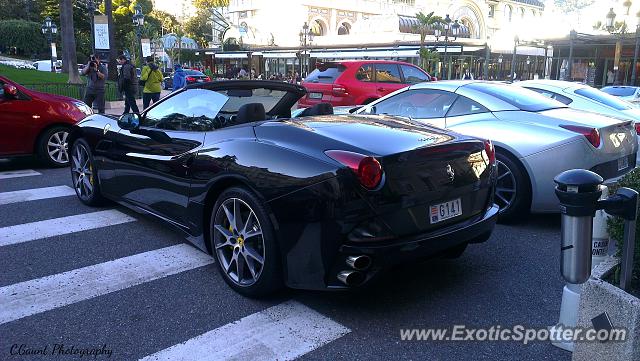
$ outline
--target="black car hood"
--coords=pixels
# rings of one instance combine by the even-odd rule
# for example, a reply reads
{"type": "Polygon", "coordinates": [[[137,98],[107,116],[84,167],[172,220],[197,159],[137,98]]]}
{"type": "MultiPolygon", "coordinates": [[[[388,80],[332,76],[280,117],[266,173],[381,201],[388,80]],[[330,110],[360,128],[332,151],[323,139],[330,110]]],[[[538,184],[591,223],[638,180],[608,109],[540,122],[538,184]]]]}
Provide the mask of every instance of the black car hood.
{"type": "Polygon", "coordinates": [[[273,141],[281,144],[286,143],[286,147],[319,147],[323,151],[329,149],[339,149],[355,151],[365,151],[370,154],[382,156],[398,153],[417,148],[431,146],[463,137],[449,131],[423,125],[405,118],[389,116],[353,115],[329,115],[322,116],[298,118],[282,121],[271,121],[262,123],[255,128],[258,139],[265,141],[273,141]]]}

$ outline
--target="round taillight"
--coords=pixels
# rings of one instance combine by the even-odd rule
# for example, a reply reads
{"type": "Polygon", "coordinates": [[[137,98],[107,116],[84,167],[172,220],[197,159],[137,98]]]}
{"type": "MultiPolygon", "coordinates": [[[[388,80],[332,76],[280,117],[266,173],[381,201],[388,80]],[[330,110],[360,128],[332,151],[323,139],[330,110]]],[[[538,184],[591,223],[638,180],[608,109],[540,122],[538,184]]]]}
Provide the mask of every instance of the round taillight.
{"type": "Polygon", "coordinates": [[[382,167],[376,158],[358,153],[340,150],[328,150],[324,153],[333,159],[346,166],[354,172],[358,180],[363,187],[371,190],[376,188],[379,186],[382,179],[383,172],[382,167]]]}
{"type": "Polygon", "coordinates": [[[361,184],[366,188],[370,189],[374,189],[379,185],[382,178],[382,168],[379,162],[374,158],[369,156],[362,159],[358,166],[358,174],[357,174],[361,184]]]}

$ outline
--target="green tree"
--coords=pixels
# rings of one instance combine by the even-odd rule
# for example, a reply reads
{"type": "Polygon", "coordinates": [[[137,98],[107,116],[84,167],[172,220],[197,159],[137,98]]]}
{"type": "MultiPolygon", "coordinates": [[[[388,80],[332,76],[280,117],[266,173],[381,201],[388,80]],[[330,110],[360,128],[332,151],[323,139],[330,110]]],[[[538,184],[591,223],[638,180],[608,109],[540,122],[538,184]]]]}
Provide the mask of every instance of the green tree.
{"type": "Polygon", "coordinates": [[[40,30],[41,23],[23,20],[2,20],[0,23],[0,50],[7,51],[12,50],[16,55],[28,57],[46,54],[48,45],[40,30]]]}
{"type": "Polygon", "coordinates": [[[229,0],[193,0],[192,3],[196,9],[207,10],[211,9],[212,8],[223,7],[227,7],[229,4],[229,0]]]}
{"type": "Polygon", "coordinates": [[[0,0],[0,20],[24,20],[37,22],[41,22],[40,14],[42,10],[43,2],[42,0],[0,0]]]}
{"type": "Polygon", "coordinates": [[[202,47],[207,47],[207,38],[211,38],[212,30],[211,25],[209,22],[209,13],[202,10],[198,10],[195,16],[192,17],[187,20],[184,25],[185,35],[193,39],[202,47]]]}

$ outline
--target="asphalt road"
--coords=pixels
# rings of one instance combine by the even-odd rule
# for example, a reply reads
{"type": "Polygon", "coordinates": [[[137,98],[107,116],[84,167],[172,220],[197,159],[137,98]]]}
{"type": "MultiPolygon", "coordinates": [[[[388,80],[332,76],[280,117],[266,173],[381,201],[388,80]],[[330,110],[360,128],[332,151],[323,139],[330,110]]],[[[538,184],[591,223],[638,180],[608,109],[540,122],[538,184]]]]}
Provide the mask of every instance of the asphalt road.
{"type": "Polygon", "coordinates": [[[517,225],[499,225],[488,242],[469,246],[461,258],[454,260],[439,259],[403,266],[386,273],[379,282],[365,290],[349,293],[316,292],[285,290],[265,300],[247,299],[233,292],[218,274],[212,259],[189,246],[182,235],[159,222],[115,205],[94,209],[82,205],[64,186],[72,187],[68,169],[41,169],[36,162],[24,160],[0,161],[0,336],[0,360],[50,359],[52,351],[64,350],[72,354],[57,354],[58,359],[89,359],[95,356],[70,352],[96,348],[112,351],[99,355],[94,359],[135,360],[151,355],[160,359],[175,359],[176,355],[186,360],[225,355],[239,360],[299,357],[310,360],[569,360],[571,355],[545,342],[522,343],[513,341],[401,341],[400,329],[423,328],[452,328],[455,324],[478,328],[499,325],[504,328],[520,325],[542,329],[557,322],[563,283],[559,273],[559,216],[529,216],[517,225]],[[12,355],[22,345],[30,350],[46,349],[47,355],[12,355]],[[14,171],[34,170],[40,174],[18,176],[14,171]],[[105,216],[91,222],[87,217],[95,212],[105,216]],[[43,191],[14,192],[56,186],[43,191]]]}

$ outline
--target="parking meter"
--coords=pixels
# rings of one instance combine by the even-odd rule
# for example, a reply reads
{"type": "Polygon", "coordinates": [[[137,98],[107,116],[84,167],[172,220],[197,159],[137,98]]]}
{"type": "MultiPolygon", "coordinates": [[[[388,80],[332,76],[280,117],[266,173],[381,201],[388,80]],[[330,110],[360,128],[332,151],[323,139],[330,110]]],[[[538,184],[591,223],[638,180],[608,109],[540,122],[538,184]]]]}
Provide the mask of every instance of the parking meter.
{"type": "Polygon", "coordinates": [[[592,227],[598,200],[602,193],[601,186],[604,178],[593,172],[581,169],[574,169],[563,172],[554,178],[556,185],[555,192],[560,202],[560,208],[562,216],[561,223],[561,273],[567,282],[574,284],[584,283],[589,278],[591,271],[592,227]]]}

